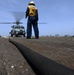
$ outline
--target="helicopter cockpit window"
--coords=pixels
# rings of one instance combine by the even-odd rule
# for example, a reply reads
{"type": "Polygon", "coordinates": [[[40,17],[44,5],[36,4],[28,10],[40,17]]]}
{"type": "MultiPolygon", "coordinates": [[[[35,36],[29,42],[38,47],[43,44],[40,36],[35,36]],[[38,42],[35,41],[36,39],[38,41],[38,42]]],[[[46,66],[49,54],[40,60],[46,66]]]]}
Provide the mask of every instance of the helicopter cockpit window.
{"type": "Polygon", "coordinates": [[[24,29],[24,27],[22,26],[19,28],[24,29]]]}
{"type": "Polygon", "coordinates": [[[15,29],[24,29],[24,27],[22,26],[16,26],[15,29]]]}
{"type": "Polygon", "coordinates": [[[20,27],[16,26],[15,29],[18,29],[20,27]]]}

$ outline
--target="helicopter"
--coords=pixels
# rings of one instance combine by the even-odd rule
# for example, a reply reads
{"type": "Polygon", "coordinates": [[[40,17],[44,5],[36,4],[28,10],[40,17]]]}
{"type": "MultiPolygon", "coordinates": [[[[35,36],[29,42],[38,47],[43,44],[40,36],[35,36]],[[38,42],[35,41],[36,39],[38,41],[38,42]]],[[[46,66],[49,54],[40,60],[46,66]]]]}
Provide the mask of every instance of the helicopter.
{"type": "Polygon", "coordinates": [[[10,27],[12,28],[11,31],[8,33],[11,34],[11,37],[15,36],[16,37],[20,35],[24,35],[22,36],[25,37],[26,31],[25,32],[25,27],[23,25],[19,25],[24,23],[18,21],[14,22],[0,22],[0,24],[16,24],[10,27]]]}
{"type": "Polygon", "coordinates": [[[0,22],[0,24],[14,24],[10,27],[12,28],[10,32],[9,33],[11,37],[15,36],[16,37],[20,35],[24,35],[22,36],[25,37],[26,31],[25,32],[25,27],[22,25],[23,23],[19,21],[23,18],[24,14],[24,12],[16,12],[12,11],[9,13],[12,13],[12,15],[15,19],[15,21],[13,22],[0,22]]]}
{"type": "Polygon", "coordinates": [[[18,21],[14,23],[16,23],[17,24],[10,27],[12,28],[11,32],[9,32],[11,35],[12,38],[14,34],[17,38],[18,35],[23,35],[24,38],[26,33],[25,31],[25,27],[22,25],[18,25],[22,23],[18,21]]]}

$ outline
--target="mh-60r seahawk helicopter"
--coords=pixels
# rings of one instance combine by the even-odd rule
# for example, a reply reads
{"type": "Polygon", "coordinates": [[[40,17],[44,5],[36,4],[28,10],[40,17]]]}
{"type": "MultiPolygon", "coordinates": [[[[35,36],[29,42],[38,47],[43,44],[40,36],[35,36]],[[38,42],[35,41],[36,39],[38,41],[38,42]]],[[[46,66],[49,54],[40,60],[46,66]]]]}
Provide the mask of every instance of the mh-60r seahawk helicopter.
{"type": "Polygon", "coordinates": [[[25,32],[25,27],[22,25],[23,23],[19,21],[23,18],[24,14],[24,12],[12,12],[12,13],[15,18],[16,22],[0,22],[0,24],[14,24],[14,25],[10,27],[12,28],[10,32],[9,32],[11,37],[15,36],[16,37],[20,35],[24,35],[22,36],[25,37],[26,31],[25,32]]]}
{"type": "Polygon", "coordinates": [[[23,23],[18,21],[13,23],[16,23],[16,25],[11,26],[12,28],[11,32],[9,32],[11,35],[12,38],[14,34],[17,38],[18,35],[23,35],[24,38],[26,33],[25,30],[25,29],[23,25],[18,25],[23,23]]]}
{"type": "Polygon", "coordinates": [[[26,33],[25,31],[25,27],[23,25],[19,25],[23,23],[18,21],[16,22],[0,22],[0,24],[16,24],[10,27],[12,28],[10,32],[9,32],[11,35],[12,38],[15,34],[15,38],[16,37],[20,35],[23,35],[24,38],[26,33]]]}

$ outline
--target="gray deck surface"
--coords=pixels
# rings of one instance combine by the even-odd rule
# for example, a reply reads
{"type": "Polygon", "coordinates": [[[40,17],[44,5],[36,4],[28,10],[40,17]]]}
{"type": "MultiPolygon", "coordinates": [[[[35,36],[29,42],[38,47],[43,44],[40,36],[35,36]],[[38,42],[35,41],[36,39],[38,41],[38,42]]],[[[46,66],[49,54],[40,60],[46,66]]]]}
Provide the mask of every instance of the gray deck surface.
{"type": "Polygon", "coordinates": [[[8,41],[8,39],[2,38],[0,38],[0,75],[36,75],[26,61],[22,55],[17,48],[8,41]]]}

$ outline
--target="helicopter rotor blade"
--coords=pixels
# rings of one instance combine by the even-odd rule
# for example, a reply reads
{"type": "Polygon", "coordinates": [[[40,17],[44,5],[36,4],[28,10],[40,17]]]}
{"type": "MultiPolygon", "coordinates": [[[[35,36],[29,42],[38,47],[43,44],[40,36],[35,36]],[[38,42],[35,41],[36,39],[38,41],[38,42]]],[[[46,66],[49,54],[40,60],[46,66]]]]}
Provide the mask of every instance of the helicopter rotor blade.
{"type": "Polygon", "coordinates": [[[13,24],[13,22],[0,22],[0,24],[13,24]]]}
{"type": "Polygon", "coordinates": [[[16,21],[18,22],[13,22],[13,24],[24,24],[22,22],[16,21]]]}
{"type": "Polygon", "coordinates": [[[20,22],[16,21],[18,22],[0,22],[0,24],[22,24],[24,23],[20,22]]]}
{"type": "Polygon", "coordinates": [[[37,23],[40,24],[46,24],[48,23],[42,22],[37,23]]]}

